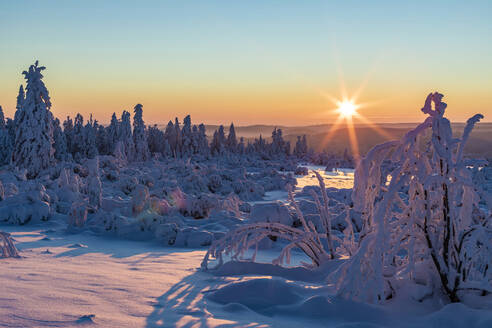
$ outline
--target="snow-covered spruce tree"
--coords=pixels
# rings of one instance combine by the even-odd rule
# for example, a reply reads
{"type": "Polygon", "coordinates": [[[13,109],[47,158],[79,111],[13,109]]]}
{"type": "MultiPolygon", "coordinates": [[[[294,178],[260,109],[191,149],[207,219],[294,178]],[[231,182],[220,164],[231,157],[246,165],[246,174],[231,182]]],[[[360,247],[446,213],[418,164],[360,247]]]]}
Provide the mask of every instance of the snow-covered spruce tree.
{"type": "Polygon", "coordinates": [[[66,120],[63,123],[63,133],[64,133],[67,145],[67,152],[71,154],[72,156],[72,152],[74,140],[74,131],[73,120],[69,117],[71,116],[67,116],[66,120]]]}
{"type": "Polygon", "coordinates": [[[91,115],[89,120],[84,127],[83,133],[84,131],[85,153],[85,157],[90,159],[94,158],[98,155],[97,140],[96,141],[97,135],[97,122],[93,121],[92,119],[92,115],[91,115]]]}
{"type": "Polygon", "coordinates": [[[195,125],[193,125],[191,135],[191,144],[192,154],[196,154],[200,153],[200,133],[197,126],[195,125]]]}
{"type": "Polygon", "coordinates": [[[117,118],[115,113],[113,113],[112,116],[110,124],[107,129],[107,136],[109,148],[109,153],[112,154],[114,153],[116,145],[119,140],[120,134],[120,123],[117,118]]]}
{"type": "Polygon", "coordinates": [[[165,141],[164,149],[163,151],[164,155],[169,156],[176,157],[177,145],[177,137],[176,130],[172,121],[169,121],[166,128],[164,133],[165,141]]]}
{"type": "Polygon", "coordinates": [[[150,155],[145,126],[142,115],[143,113],[142,104],[138,104],[134,107],[133,128],[133,135],[135,150],[135,161],[146,161],[150,159],[150,155]]]}
{"type": "Polygon", "coordinates": [[[271,154],[280,155],[284,155],[282,154],[289,155],[290,153],[290,143],[285,142],[283,138],[283,134],[282,129],[278,128],[279,129],[275,128],[272,133],[272,142],[270,146],[270,152],[271,154]]]}
{"type": "Polygon", "coordinates": [[[25,94],[23,85],[20,85],[18,94],[17,99],[16,107],[16,111],[14,115],[14,122],[17,122],[19,118],[20,112],[21,114],[23,104],[25,100],[25,94]]]}
{"type": "Polygon", "coordinates": [[[227,139],[226,144],[228,151],[233,152],[233,153],[237,152],[237,140],[236,135],[235,128],[233,123],[232,122],[229,128],[229,133],[227,139]]]}
{"type": "Polygon", "coordinates": [[[245,154],[246,150],[246,147],[244,137],[240,137],[240,140],[237,147],[237,152],[242,155],[245,154]]]}
{"type": "Polygon", "coordinates": [[[13,147],[13,143],[10,132],[4,118],[3,110],[0,105],[0,166],[3,165],[9,164],[11,159],[13,147]]]}
{"type": "Polygon", "coordinates": [[[223,125],[220,125],[218,129],[214,133],[212,141],[210,146],[210,150],[213,155],[223,154],[225,152],[226,148],[226,139],[223,125]]]}
{"type": "Polygon", "coordinates": [[[124,110],[121,117],[120,129],[119,134],[119,140],[122,144],[124,148],[124,152],[127,160],[132,162],[135,158],[135,149],[130,120],[130,113],[124,110]]]}
{"type": "Polygon", "coordinates": [[[176,144],[175,153],[177,157],[181,157],[182,155],[182,138],[180,126],[179,122],[177,117],[175,118],[174,129],[175,127],[176,144]]]}
{"type": "Polygon", "coordinates": [[[54,162],[53,133],[53,117],[50,111],[51,104],[48,91],[42,80],[43,76],[41,72],[46,68],[42,66],[38,66],[38,60],[35,64],[30,66],[29,70],[23,72],[26,81],[26,95],[25,99],[22,103],[21,108],[17,110],[16,117],[16,130],[15,145],[12,158],[14,164],[19,167],[26,168],[28,178],[34,178],[39,174],[41,170],[48,168],[54,162]]]}
{"type": "Polygon", "coordinates": [[[96,135],[96,140],[97,150],[99,154],[103,155],[107,155],[111,154],[111,147],[110,142],[108,136],[108,132],[106,128],[102,125],[97,124],[97,128],[96,135]]]}
{"type": "Polygon", "coordinates": [[[297,139],[293,152],[296,157],[301,158],[305,156],[307,154],[308,150],[307,144],[306,135],[301,136],[297,136],[297,139]]]}
{"type": "Polygon", "coordinates": [[[198,141],[199,153],[202,155],[209,155],[210,151],[210,149],[206,134],[206,129],[204,124],[200,124],[198,127],[198,141]]]}
{"type": "Polygon", "coordinates": [[[435,293],[440,290],[453,302],[459,302],[463,293],[472,290],[487,293],[492,291],[491,280],[492,244],[491,215],[479,207],[479,188],[473,184],[468,162],[463,156],[463,150],[472,128],[483,116],[478,114],[469,119],[460,140],[453,138],[450,122],[444,116],[446,104],[441,101],[443,96],[438,93],[430,93],[422,110],[428,116],[426,120],[408,133],[401,140],[388,142],[374,147],[357,165],[352,196],[355,209],[363,215],[363,228],[360,234],[358,251],[333,274],[332,279],[338,280],[338,292],[343,296],[363,301],[380,302],[394,296],[401,285],[410,282],[426,285],[431,292],[435,293]],[[431,140],[422,145],[418,142],[427,130],[431,130],[431,140]],[[432,281],[439,281],[438,287],[433,286],[432,281]]]}
{"type": "Polygon", "coordinates": [[[148,127],[148,146],[150,153],[154,154],[159,153],[163,153],[164,149],[164,133],[160,130],[156,124],[153,126],[148,127]]]}
{"type": "Polygon", "coordinates": [[[192,130],[191,119],[190,115],[188,115],[184,118],[183,122],[183,126],[181,131],[182,141],[182,154],[185,158],[186,157],[190,156],[193,152],[193,148],[192,144],[193,144],[192,130]]]}
{"type": "Polygon", "coordinates": [[[55,158],[59,161],[64,161],[69,159],[70,157],[68,153],[66,136],[65,135],[60,125],[60,122],[58,118],[56,118],[53,123],[54,133],[53,131],[55,155],[54,153],[55,158]]]}
{"type": "Polygon", "coordinates": [[[2,106],[0,106],[0,129],[5,129],[5,117],[4,115],[2,106]]]}

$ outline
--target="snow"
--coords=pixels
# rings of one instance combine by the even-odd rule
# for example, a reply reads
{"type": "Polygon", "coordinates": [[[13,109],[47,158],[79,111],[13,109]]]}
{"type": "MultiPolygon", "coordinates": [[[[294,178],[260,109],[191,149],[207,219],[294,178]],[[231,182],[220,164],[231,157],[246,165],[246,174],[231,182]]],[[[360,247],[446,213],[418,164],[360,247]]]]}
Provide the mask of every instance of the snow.
{"type": "Polygon", "coordinates": [[[227,133],[221,124],[208,142],[204,124],[192,125],[190,116],[169,122],[164,132],[156,126],[145,127],[142,104],[135,105],[132,131],[131,114],[124,110],[119,121],[114,112],[109,127],[100,126],[92,117],[85,123],[80,113],[62,123],[50,113],[51,102],[41,73],[45,68],[34,63],[25,74],[27,92],[20,86],[15,119],[5,119],[0,109],[0,327],[65,327],[93,325],[105,327],[270,327],[332,327],[488,327],[492,325],[491,242],[492,176],[488,161],[464,158],[464,146],[473,128],[484,116],[478,114],[469,119],[460,138],[454,138],[441,93],[430,93],[421,111],[429,116],[401,139],[373,147],[363,158],[353,158],[346,149],[342,156],[308,150],[306,136],[298,137],[293,153],[280,128],[274,128],[270,141],[261,136],[246,144],[244,138],[237,139],[233,122],[227,133]],[[418,138],[429,130],[430,138],[418,138]]]}
{"type": "Polygon", "coordinates": [[[335,297],[332,288],[324,283],[323,276],[299,267],[288,269],[268,264],[244,263],[242,268],[232,265],[214,274],[197,271],[205,250],[170,248],[147,242],[136,242],[103,238],[87,233],[69,235],[54,224],[27,227],[7,226],[0,228],[11,232],[22,255],[23,259],[2,259],[0,275],[0,327],[71,327],[90,322],[102,327],[192,327],[247,326],[253,324],[259,327],[440,327],[489,327],[492,322],[492,311],[473,309],[463,304],[403,303],[396,301],[388,306],[367,305],[335,297]]]}
{"type": "MultiPolygon", "coordinates": [[[[20,226],[1,226],[0,230],[11,232],[22,259],[2,259],[0,275],[0,327],[69,327],[92,323],[104,327],[222,327],[226,326],[289,327],[442,327],[489,327],[492,322],[492,299],[481,300],[482,309],[460,304],[443,305],[434,300],[427,300],[422,303],[402,298],[384,306],[372,305],[345,300],[335,295],[334,287],[325,283],[326,273],[335,270],[343,260],[328,262],[327,266],[314,271],[301,267],[286,268],[266,263],[228,262],[216,272],[203,272],[198,269],[205,253],[204,248],[190,248],[164,247],[159,243],[150,241],[140,242],[100,236],[90,231],[73,234],[68,233],[60,222],[51,220],[38,225],[20,226]]],[[[277,255],[275,250],[264,250],[260,256],[266,262],[277,255]]],[[[298,263],[303,256],[293,252],[293,262],[298,263]]],[[[326,176],[325,182],[328,186],[331,176],[326,176]]]]}

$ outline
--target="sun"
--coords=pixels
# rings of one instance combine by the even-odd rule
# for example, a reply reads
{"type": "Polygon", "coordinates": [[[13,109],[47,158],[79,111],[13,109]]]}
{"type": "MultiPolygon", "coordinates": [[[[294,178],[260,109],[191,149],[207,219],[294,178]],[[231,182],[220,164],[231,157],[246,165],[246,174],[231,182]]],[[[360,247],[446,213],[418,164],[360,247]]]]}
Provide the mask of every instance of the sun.
{"type": "Polygon", "coordinates": [[[340,115],[344,117],[349,118],[357,114],[357,110],[358,106],[352,101],[348,100],[347,100],[337,102],[338,106],[336,110],[338,111],[340,115]]]}

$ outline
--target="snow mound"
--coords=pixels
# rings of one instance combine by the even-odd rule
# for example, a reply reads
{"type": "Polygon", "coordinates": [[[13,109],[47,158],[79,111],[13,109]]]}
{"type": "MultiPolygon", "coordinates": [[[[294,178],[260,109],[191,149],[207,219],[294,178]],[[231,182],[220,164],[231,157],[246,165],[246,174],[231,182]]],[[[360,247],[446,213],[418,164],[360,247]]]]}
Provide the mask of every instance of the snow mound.
{"type": "Polygon", "coordinates": [[[243,305],[254,311],[261,311],[277,305],[287,305],[296,303],[300,301],[302,297],[295,291],[301,287],[291,286],[282,280],[276,279],[270,279],[265,278],[261,279],[257,279],[236,283],[232,283],[223,287],[207,296],[211,300],[217,303],[225,305],[236,303],[243,305]]]}

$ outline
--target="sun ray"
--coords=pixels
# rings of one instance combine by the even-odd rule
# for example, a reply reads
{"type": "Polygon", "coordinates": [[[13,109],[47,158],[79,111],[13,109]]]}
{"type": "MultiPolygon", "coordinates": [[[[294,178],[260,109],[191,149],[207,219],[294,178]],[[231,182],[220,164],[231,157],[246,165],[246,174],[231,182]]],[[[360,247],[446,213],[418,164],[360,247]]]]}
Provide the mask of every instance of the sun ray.
{"type": "Polygon", "coordinates": [[[355,117],[362,122],[367,125],[373,130],[381,136],[385,138],[387,139],[385,140],[392,140],[395,138],[392,135],[383,129],[379,127],[368,119],[362,115],[361,115],[358,113],[356,113],[355,117]]]}
{"type": "Polygon", "coordinates": [[[330,141],[341,122],[343,118],[340,114],[333,124],[328,132],[323,138],[320,144],[320,149],[323,150],[324,148],[328,143],[330,141]]]}
{"type": "Polygon", "coordinates": [[[360,156],[359,147],[357,138],[356,133],[353,122],[352,118],[351,116],[346,118],[350,144],[352,153],[352,155],[357,163],[358,159],[359,160],[360,156]]]}

